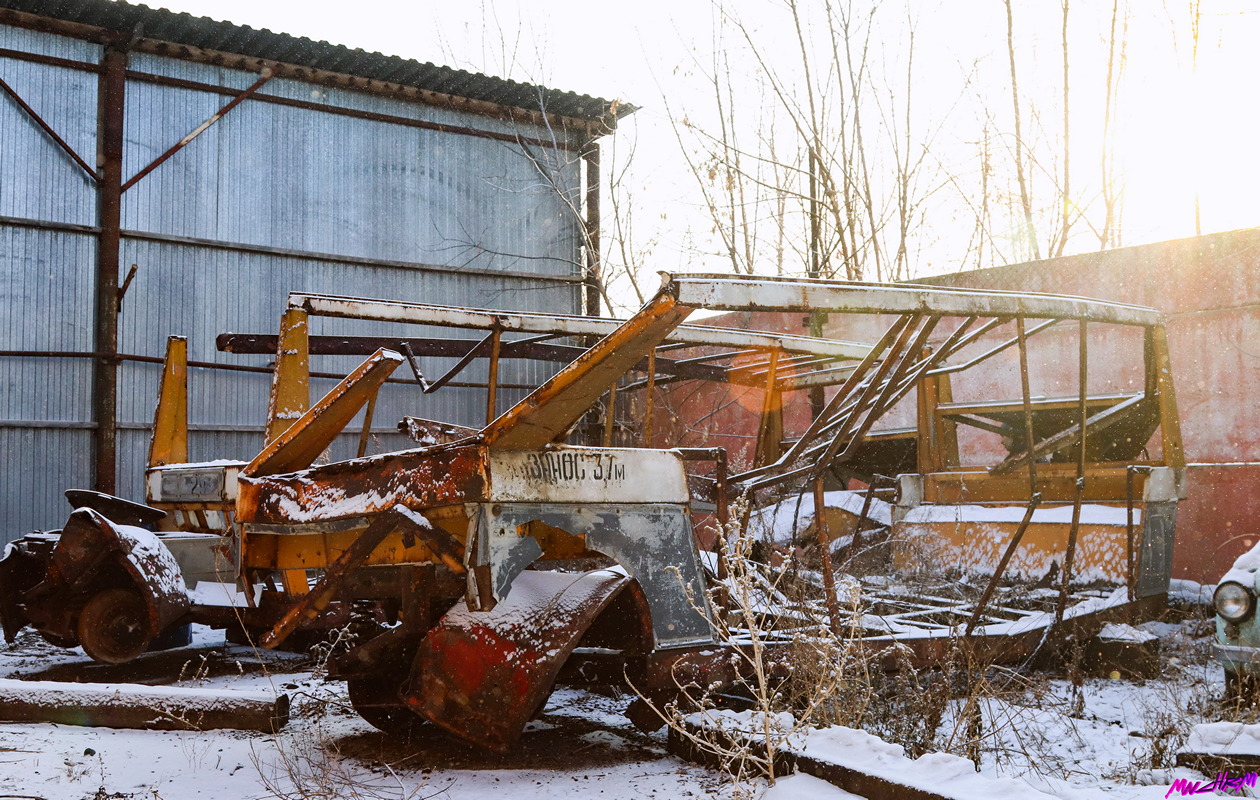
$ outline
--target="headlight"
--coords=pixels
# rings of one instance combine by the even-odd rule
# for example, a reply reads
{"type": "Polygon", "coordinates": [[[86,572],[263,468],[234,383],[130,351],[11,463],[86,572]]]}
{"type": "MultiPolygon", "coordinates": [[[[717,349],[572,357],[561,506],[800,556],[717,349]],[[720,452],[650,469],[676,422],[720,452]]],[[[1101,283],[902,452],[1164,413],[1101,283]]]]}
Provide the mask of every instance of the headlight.
{"type": "Polygon", "coordinates": [[[1220,584],[1214,592],[1214,603],[1217,613],[1228,622],[1239,623],[1251,616],[1255,607],[1255,599],[1253,593],[1240,584],[1232,581],[1220,584]]]}

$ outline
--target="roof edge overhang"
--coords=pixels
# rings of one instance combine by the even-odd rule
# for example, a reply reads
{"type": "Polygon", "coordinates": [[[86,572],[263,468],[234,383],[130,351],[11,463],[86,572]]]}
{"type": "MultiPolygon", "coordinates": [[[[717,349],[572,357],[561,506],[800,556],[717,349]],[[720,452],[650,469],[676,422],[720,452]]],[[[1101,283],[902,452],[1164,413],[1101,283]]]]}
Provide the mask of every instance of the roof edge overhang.
{"type": "Polygon", "coordinates": [[[614,131],[617,121],[638,109],[631,104],[538,86],[313,40],[115,0],[73,0],[52,4],[38,0],[0,0],[0,23],[149,54],[255,72],[267,69],[275,76],[336,88],[359,91],[522,123],[575,132],[589,140],[614,131]],[[210,46],[230,33],[234,48],[210,46]]]}

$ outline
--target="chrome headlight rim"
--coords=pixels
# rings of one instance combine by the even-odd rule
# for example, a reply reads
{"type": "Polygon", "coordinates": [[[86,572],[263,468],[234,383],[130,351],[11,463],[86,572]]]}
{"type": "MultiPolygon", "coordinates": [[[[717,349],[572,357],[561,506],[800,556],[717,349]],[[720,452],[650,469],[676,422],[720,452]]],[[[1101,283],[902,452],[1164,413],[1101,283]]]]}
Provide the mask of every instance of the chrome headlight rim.
{"type": "Polygon", "coordinates": [[[1213,600],[1214,609],[1219,616],[1227,622],[1233,624],[1239,624],[1248,620],[1255,614],[1256,606],[1256,598],[1254,592],[1244,585],[1235,581],[1228,581],[1218,585],[1214,593],[1213,600]],[[1241,610],[1232,615],[1223,610],[1223,605],[1229,602],[1221,593],[1225,591],[1232,593],[1236,590],[1241,592],[1240,596],[1245,602],[1241,610]]]}

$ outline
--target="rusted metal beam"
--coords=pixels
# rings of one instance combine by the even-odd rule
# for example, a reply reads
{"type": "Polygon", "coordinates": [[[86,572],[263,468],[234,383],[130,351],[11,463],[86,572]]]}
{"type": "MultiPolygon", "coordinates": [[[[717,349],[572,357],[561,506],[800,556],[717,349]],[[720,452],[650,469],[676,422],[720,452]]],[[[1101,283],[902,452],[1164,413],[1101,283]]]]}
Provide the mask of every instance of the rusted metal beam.
{"type": "Polygon", "coordinates": [[[1149,334],[1151,342],[1148,370],[1154,372],[1154,381],[1157,387],[1163,442],[1164,458],[1167,464],[1175,468],[1184,468],[1186,463],[1178,413],[1166,329],[1161,326],[1152,329],[1149,334]]]}
{"type": "Polygon", "coordinates": [[[309,333],[309,321],[307,315],[299,309],[285,309],[282,315],[279,334],[276,338],[275,353],[275,367],[266,416],[266,430],[264,442],[269,443],[275,440],[310,408],[310,380],[308,337],[309,333]]]}
{"type": "Polygon", "coordinates": [[[1034,450],[1035,440],[1030,388],[1029,364],[1026,343],[1025,321],[1023,317],[1018,317],[1016,321],[1019,352],[1019,362],[1021,382],[1021,395],[1023,407],[1024,436],[1026,452],[1031,455],[1025,460],[1029,471],[1030,495],[1038,493],[1037,468],[1036,459],[1031,456],[1034,450]]]}
{"type": "Polygon", "coordinates": [[[318,402],[294,421],[266,445],[262,451],[242,471],[242,475],[254,477],[290,472],[309,467],[377,391],[384,380],[402,361],[402,356],[392,351],[382,350],[368,359],[331,390],[318,402]]]}
{"type": "Polygon", "coordinates": [[[770,352],[763,393],[762,404],[754,452],[754,466],[773,462],[782,454],[778,452],[778,437],[773,434],[777,427],[781,433],[782,424],[775,426],[773,417],[777,407],[781,407],[781,397],[776,390],[776,381],[781,352],[777,349],[770,352]]]}
{"type": "Polygon", "coordinates": [[[655,297],[635,316],[599,341],[582,357],[567,366],[490,425],[483,432],[489,445],[502,449],[536,449],[553,442],[581,417],[605,391],[610,382],[623,374],[649,352],[690,314],[693,309],[679,304],[671,294],[663,292],[655,297]]]}
{"type": "MultiPolygon", "coordinates": [[[[1019,339],[1017,335],[1009,339],[963,363],[942,367],[929,371],[928,376],[948,374],[967,370],[993,357],[1009,348],[1018,344],[1019,339]]],[[[986,322],[981,328],[974,332],[964,341],[960,343],[959,348],[967,345],[988,331],[1010,320],[1003,318],[996,318],[986,322]]],[[[1030,337],[1041,331],[1061,323],[1062,319],[1052,319],[1040,323],[1027,330],[1025,336],[1030,337]]]]}
{"type": "Polygon", "coordinates": [[[1137,601],[1137,594],[1139,575],[1139,543],[1134,521],[1135,498],[1135,479],[1138,474],[1150,475],[1151,468],[1146,466],[1128,465],[1126,471],[1126,558],[1127,591],[1129,602],[1137,601]]]}
{"type": "Polygon", "coordinates": [[[1060,593],[1055,612],[1055,624],[1061,624],[1069,595],[1079,531],[1082,504],[1086,486],[1086,455],[1088,432],[1088,322],[1082,319],[1079,323],[1079,354],[1078,358],[1079,390],[1078,425],[1079,439],[1072,514],[1063,566],[1060,593]]]}
{"type": "Polygon", "coordinates": [[[379,386],[378,390],[372,394],[368,400],[364,413],[364,417],[357,448],[356,457],[361,459],[365,456],[371,433],[371,427],[374,415],[376,403],[379,396],[379,386]]]}
{"type": "Polygon", "coordinates": [[[617,388],[617,381],[614,380],[609,387],[607,404],[605,410],[604,422],[603,443],[603,447],[612,447],[615,427],[615,419],[617,388]]]}
{"type": "MultiPolygon", "coordinates": [[[[310,336],[308,342],[310,355],[351,355],[366,356],[381,348],[396,350],[406,355],[405,345],[417,357],[464,358],[481,343],[477,340],[430,337],[346,336],[310,336]]],[[[545,342],[559,334],[544,334],[539,336],[516,340],[501,340],[499,358],[528,359],[568,364],[586,352],[586,348],[545,342]]],[[[726,381],[730,379],[728,367],[708,364],[698,359],[669,360],[657,355],[657,373],[698,380],[726,381]]],[[[223,333],[216,340],[218,350],[239,354],[275,354],[277,346],[276,334],[255,334],[223,333]]],[[[635,368],[646,371],[646,357],[635,368]]]]}
{"type": "Polygon", "coordinates": [[[264,69],[259,79],[173,145],[166,151],[140,170],[122,185],[121,190],[123,193],[141,180],[219,121],[219,120],[270,80],[273,73],[268,69],[264,69]]]}
{"type": "Polygon", "coordinates": [[[350,572],[363,564],[374,549],[391,533],[405,525],[416,527],[415,523],[408,514],[395,510],[378,515],[372,522],[336,560],[325,569],[316,584],[307,592],[294,601],[272,628],[263,634],[258,644],[265,649],[273,649],[281,643],[306,620],[314,618],[334,599],[350,572]]]}
{"type": "Polygon", "coordinates": [[[6,82],[0,77],[0,89],[9,95],[14,101],[36,124],[87,176],[94,184],[99,183],[100,178],[81,156],[62,138],[51,125],[47,122],[6,82]]]}
{"type": "MultiPolygon", "coordinates": [[[[815,526],[824,584],[824,596],[827,609],[829,626],[832,634],[838,636],[841,632],[842,620],[836,593],[835,580],[831,559],[831,543],[829,537],[825,509],[824,479],[820,476],[814,479],[813,490],[815,517],[815,526]]],[[[862,520],[858,520],[859,526],[862,520]]]]}
{"type": "Polygon", "coordinates": [[[467,351],[447,372],[427,385],[424,389],[425,393],[434,392],[441,388],[460,373],[481,355],[488,355],[494,346],[493,342],[497,339],[501,332],[500,328],[492,327],[491,332],[471,347],[467,351]]]}
{"type": "Polygon", "coordinates": [[[600,150],[598,139],[591,139],[580,150],[585,167],[584,218],[584,241],[583,264],[586,282],[585,287],[584,312],[588,316],[600,317],[600,301],[602,284],[600,203],[601,195],[600,150]]]}
{"type": "Polygon", "coordinates": [[[122,163],[123,159],[126,51],[110,45],[104,50],[98,84],[98,140],[100,167],[100,179],[97,185],[98,233],[95,291],[94,349],[104,355],[94,363],[93,382],[94,456],[93,483],[95,490],[114,495],[117,489],[116,471],[117,467],[118,313],[117,297],[120,255],[122,163]]]}
{"type": "Polygon", "coordinates": [[[1033,293],[920,286],[911,284],[874,284],[757,276],[733,276],[729,274],[664,274],[666,282],[672,286],[680,303],[717,311],[758,310],[762,311],[805,312],[817,311],[876,314],[934,314],[944,316],[962,316],[1086,319],[1092,321],[1147,326],[1161,325],[1162,318],[1158,311],[1146,307],[1063,296],[1033,293]]]}
{"type": "Polygon", "coordinates": [[[965,635],[970,636],[983,616],[985,610],[1023,536],[1042,497],[1041,493],[1034,493],[1030,498],[1023,517],[1002,555],[996,568],[980,598],[975,605],[965,630],[965,635]]]}
{"type": "MultiPolygon", "coordinates": [[[[1027,463],[1034,462],[1047,454],[1060,450],[1074,443],[1079,436],[1080,422],[1035,444],[1032,448],[1019,451],[988,470],[993,475],[1009,474],[1027,463]]],[[[1137,394],[1121,402],[1108,407],[1085,420],[1085,426],[1096,433],[1120,421],[1127,412],[1134,408],[1146,399],[1145,395],[1137,394]]]]}
{"type": "MultiPolygon", "coordinates": [[[[493,311],[404,302],[301,293],[291,293],[287,305],[302,308],[317,316],[436,325],[447,327],[489,330],[497,319],[505,332],[545,333],[563,336],[607,336],[620,327],[624,320],[566,315],[547,315],[497,310],[493,311]]],[[[820,339],[782,334],[768,334],[728,328],[680,324],[671,329],[663,341],[686,343],[690,345],[744,348],[778,348],[788,352],[857,359],[865,358],[870,349],[868,345],[838,340],[820,339]]]]}
{"type": "Polygon", "coordinates": [[[648,352],[648,357],[645,396],[645,410],[643,440],[643,446],[651,448],[653,440],[655,389],[657,375],[656,370],[656,351],[654,347],[648,352]]]}
{"type": "Polygon", "coordinates": [[[486,424],[489,425],[497,415],[497,388],[500,358],[502,329],[497,326],[492,329],[488,358],[486,417],[486,424]]]}

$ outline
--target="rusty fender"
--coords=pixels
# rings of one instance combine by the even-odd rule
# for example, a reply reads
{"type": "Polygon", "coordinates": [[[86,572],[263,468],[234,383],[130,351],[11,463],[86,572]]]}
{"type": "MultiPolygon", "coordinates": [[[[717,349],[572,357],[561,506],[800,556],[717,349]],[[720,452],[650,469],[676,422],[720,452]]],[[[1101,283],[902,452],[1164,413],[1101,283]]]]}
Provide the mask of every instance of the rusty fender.
{"type": "Polygon", "coordinates": [[[578,574],[526,570],[514,580],[511,595],[487,612],[469,612],[462,602],[453,607],[424,638],[415,657],[410,684],[402,696],[409,707],[441,727],[474,744],[496,751],[506,751],[518,740],[526,723],[534,716],[550,694],[560,668],[589,627],[631,581],[625,575],[607,570],[578,574]]]}
{"type": "Polygon", "coordinates": [[[110,563],[119,566],[144,599],[152,634],[156,635],[189,611],[190,603],[179,566],[167,547],[151,532],[141,528],[115,524],[93,509],[81,508],[72,513],[51,554],[44,580],[22,596],[27,613],[37,625],[45,620],[65,617],[66,603],[85,599],[90,593],[108,586],[110,563]]]}

